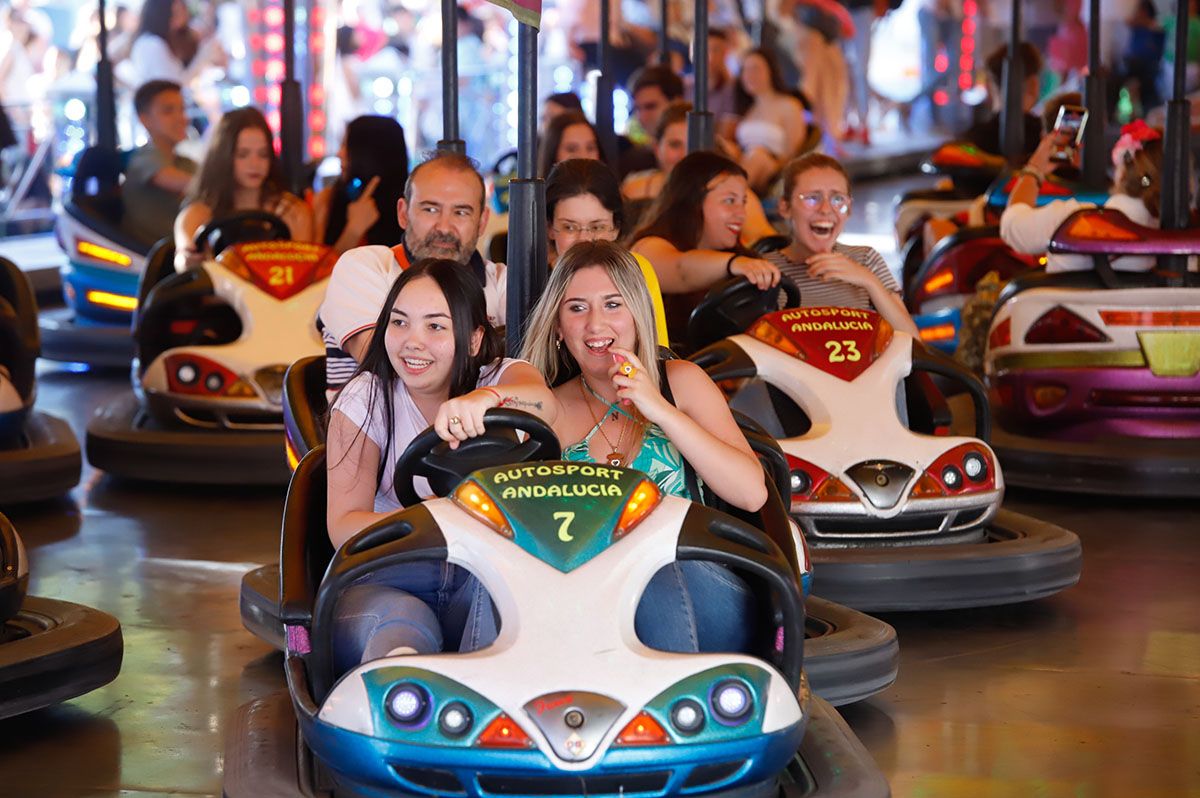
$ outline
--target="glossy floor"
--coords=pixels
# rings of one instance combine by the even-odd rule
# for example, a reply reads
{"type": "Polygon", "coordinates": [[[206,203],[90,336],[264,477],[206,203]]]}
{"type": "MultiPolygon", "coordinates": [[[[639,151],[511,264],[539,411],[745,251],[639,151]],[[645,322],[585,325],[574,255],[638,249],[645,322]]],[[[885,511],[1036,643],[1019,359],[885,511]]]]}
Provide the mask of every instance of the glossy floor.
{"type": "MultiPolygon", "coordinates": [[[[843,712],[887,774],[896,796],[961,796],[1070,798],[1200,796],[1200,519],[1193,505],[1013,494],[1008,505],[1075,529],[1084,538],[1084,580],[1074,589],[1049,600],[1001,609],[890,616],[901,641],[901,677],[887,693],[843,712]]],[[[10,512],[31,553],[34,593],[77,601],[114,613],[124,625],[125,667],[115,683],[66,705],[0,723],[0,795],[15,797],[221,795],[223,739],[236,706],[281,687],[280,658],[241,628],[236,602],[241,573],[276,556],[283,490],[218,490],[119,483],[85,468],[84,481],[69,500],[10,512]]],[[[41,375],[39,407],[68,417],[80,435],[91,409],[129,388],[123,375],[78,374],[47,367],[41,375]]]]}

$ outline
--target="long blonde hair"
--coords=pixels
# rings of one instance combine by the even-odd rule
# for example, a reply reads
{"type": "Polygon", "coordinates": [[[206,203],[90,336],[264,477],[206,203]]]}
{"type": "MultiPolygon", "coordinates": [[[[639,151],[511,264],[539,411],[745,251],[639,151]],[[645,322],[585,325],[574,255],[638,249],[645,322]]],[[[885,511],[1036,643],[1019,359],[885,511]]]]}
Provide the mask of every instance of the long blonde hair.
{"type": "Polygon", "coordinates": [[[559,346],[559,312],[571,278],[585,268],[602,268],[612,281],[632,314],[636,333],[634,352],[647,368],[648,375],[659,390],[658,341],[652,302],[640,267],[632,254],[618,244],[607,241],[579,241],[562,256],[552,270],[548,283],[529,319],[520,356],[539,370],[551,386],[559,385],[580,371],[566,347],[559,346]]]}

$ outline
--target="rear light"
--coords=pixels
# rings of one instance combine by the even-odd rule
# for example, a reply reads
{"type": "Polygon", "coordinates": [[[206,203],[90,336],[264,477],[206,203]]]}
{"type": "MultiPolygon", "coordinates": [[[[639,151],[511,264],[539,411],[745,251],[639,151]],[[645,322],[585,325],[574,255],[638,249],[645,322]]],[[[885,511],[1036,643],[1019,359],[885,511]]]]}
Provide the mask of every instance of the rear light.
{"type": "Polygon", "coordinates": [[[955,329],[954,324],[941,324],[919,330],[919,336],[922,341],[929,343],[938,343],[953,340],[955,336],[955,329]]]}
{"type": "Polygon", "coordinates": [[[849,488],[836,477],[830,476],[821,486],[816,492],[815,497],[818,501],[837,502],[856,501],[857,497],[849,488]]]}
{"type": "Polygon", "coordinates": [[[76,251],[80,255],[104,262],[126,267],[132,264],[131,257],[122,252],[105,247],[83,239],[78,239],[76,243],[76,251]]]}
{"type": "Polygon", "coordinates": [[[1138,235],[1113,223],[1102,215],[1080,214],[1070,223],[1065,235],[1093,240],[1122,241],[1138,241],[1138,235]]]}
{"type": "Polygon", "coordinates": [[[951,271],[947,270],[939,274],[936,274],[924,282],[923,289],[926,294],[934,294],[948,287],[952,286],[955,281],[955,274],[951,271]]]}
{"type": "Polygon", "coordinates": [[[988,342],[988,347],[993,350],[1010,345],[1011,341],[1011,317],[1007,317],[993,328],[989,335],[988,342]]]}
{"type": "Polygon", "coordinates": [[[527,734],[510,718],[502,712],[482,731],[476,741],[476,746],[488,748],[498,748],[517,749],[533,747],[533,742],[527,734]]]}
{"type": "Polygon", "coordinates": [[[910,498],[929,498],[946,496],[946,492],[939,481],[926,472],[920,478],[910,493],[910,498]]]}
{"type": "Polygon", "coordinates": [[[764,318],[758,321],[751,329],[749,333],[752,337],[763,342],[776,349],[797,358],[804,359],[804,355],[796,344],[791,341],[780,331],[774,327],[768,319],[764,318]]]}
{"type": "Polygon", "coordinates": [[[1094,325],[1062,305],[1057,305],[1037,319],[1026,332],[1024,342],[1030,344],[1091,343],[1101,343],[1110,341],[1109,337],[1094,325]]]}
{"type": "Polygon", "coordinates": [[[616,738],[615,745],[628,746],[653,745],[663,745],[671,743],[671,739],[659,723],[646,712],[642,711],[633,720],[629,722],[616,738]]]}
{"type": "Polygon", "coordinates": [[[130,296],[97,290],[87,290],[84,297],[89,303],[112,309],[131,312],[137,308],[137,298],[130,296]]]}
{"type": "Polygon", "coordinates": [[[618,521],[613,536],[614,540],[622,538],[647,516],[658,504],[661,499],[661,492],[656,484],[647,479],[641,482],[627,501],[618,521]]]}
{"type": "Polygon", "coordinates": [[[1064,386],[1048,384],[1029,387],[1029,396],[1035,406],[1041,410],[1048,410],[1061,404],[1066,397],[1068,392],[1064,386]]]}
{"type": "Polygon", "coordinates": [[[462,508],[494,531],[509,539],[513,538],[514,533],[507,519],[491,497],[473,480],[467,480],[456,489],[453,495],[454,501],[462,508]]]}
{"type": "Polygon", "coordinates": [[[873,344],[873,353],[872,362],[880,356],[885,351],[892,341],[894,331],[892,325],[885,319],[878,317],[878,325],[875,332],[875,338],[873,344]]]}
{"type": "Polygon", "coordinates": [[[1100,310],[1100,317],[1106,325],[1119,326],[1160,327],[1195,327],[1200,326],[1200,311],[1182,310],[1147,311],[1100,310]]]}
{"type": "Polygon", "coordinates": [[[164,364],[168,385],[168,389],[171,393],[212,398],[257,398],[258,394],[251,385],[227,368],[209,359],[192,354],[167,355],[164,364]]]}

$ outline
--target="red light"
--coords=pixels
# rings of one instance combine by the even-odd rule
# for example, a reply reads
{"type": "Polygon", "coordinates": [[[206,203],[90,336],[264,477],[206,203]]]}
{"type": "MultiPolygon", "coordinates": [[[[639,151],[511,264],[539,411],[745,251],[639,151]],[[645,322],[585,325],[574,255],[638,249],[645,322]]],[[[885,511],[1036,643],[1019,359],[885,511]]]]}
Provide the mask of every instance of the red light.
{"type": "Polygon", "coordinates": [[[323,158],[325,154],[325,148],[323,139],[315,138],[310,141],[310,156],[314,158],[323,158]]]}
{"type": "Polygon", "coordinates": [[[282,60],[270,60],[266,65],[265,78],[270,82],[282,82],[285,72],[285,66],[282,60]]]}
{"type": "Polygon", "coordinates": [[[522,729],[505,714],[500,713],[480,734],[476,741],[477,745],[481,747],[498,748],[528,748],[533,746],[532,741],[522,729]]]}
{"type": "Polygon", "coordinates": [[[948,58],[945,52],[940,52],[936,55],[934,64],[936,72],[941,73],[945,72],[948,67],[948,58]]]}
{"type": "Polygon", "coordinates": [[[1025,343],[1034,344],[1085,343],[1100,343],[1110,341],[1109,337],[1092,324],[1060,304],[1044,314],[1031,325],[1024,338],[1025,343]]]}
{"type": "Polygon", "coordinates": [[[281,100],[281,86],[275,84],[267,87],[267,102],[274,105],[280,104],[281,100]]]}
{"type": "MultiPolygon", "coordinates": [[[[964,19],[962,26],[962,31],[965,36],[973,36],[976,29],[975,21],[972,19],[964,19]]],[[[964,40],[962,43],[964,52],[969,41],[970,41],[972,48],[974,44],[972,40],[964,40]]]]}
{"type": "Polygon", "coordinates": [[[973,18],[977,15],[978,9],[976,0],[964,0],[963,7],[964,16],[973,18]]]}
{"type": "Polygon", "coordinates": [[[993,350],[1001,347],[1008,346],[1011,342],[1011,317],[1007,317],[1000,322],[989,334],[988,347],[993,350]]]}
{"type": "Polygon", "coordinates": [[[270,33],[265,37],[264,44],[265,50],[270,54],[281,53],[284,49],[284,40],[282,35],[278,33],[270,33]]]}
{"type": "Polygon", "coordinates": [[[254,33],[249,38],[250,47],[251,51],[256,52],[261,51],[263,43],[263,38],[261,34],[254,33]]]}
{"type": "Polygon", "coordinates": [[[313,104],[323,104],[325,97],[323,87],[314,84],[310,89],[310,99],[313,104]]]}
{"type": "Polygon", "coordinates": [[[280,114],[278,110],[271,110],[265,115],[269,126],[274,132],[278,133],[281,125],[280,114]]]}
{"type": "Polygon", "coordinates": [[[247,9],[247,19],[250,24],[255,25],[261,20],[261,11],[256,7],[253,6],[247,9]]]}
{"type": "Polygon", "coordinates": [[[968,72],[972,69],[973,65],[972,59],[968,56],[965,56],[960,59],[960,69],[964,72],[968,72]]]}
{"type": "Polygon", "coordinates": [[[323,35],[318,33],[313,35],[311,38],[311,49],[315,52],[319,52],[323,50],[324,43],[324,39],[323,35]]]}
{"type": "Polygon", "coordinates": [[[970,74],[964,72],[964,73],[960,75],[959,82],[960,89],[965,90],[969,90],[974,83],[970,74]]]}
{"type": "Polygon", "coordinates": [[[664,745],[672,742],[660,724],[651,716],[647,712],[643,711],[636,716],[622,731],[615,740],[616,744],[629,746],[638,745],[664,745]]]}
{"type": "Polygon", "coordinates": [[[323,130],[326,125],[326,118],[324,113],[318,110],[313,110],[309,115],[309,127],[315,130],[323,130]]]}
{"type": "Polygon", "coordinates": [[[267,65],[262,61],[254,61],[252,64],[252,73],[254,77],[261,79],[265,77],[267,65]]]}
{"type": "Polygon", "coordinates": [[[937,90],[934,94],[933,98],[936,105],[942,106],[947,105],[949,101],[949,97],[946,91],[942,90],[937,90]]]}
{"type": "Polygon", "coordinates": [[[269,7],[263,13],[263,20],[267,26],[276,28],[284,26],[284,16],[283,9],[278,7],[269,7]]]}
{"type": "Polygon", "coordinates": [[[1144,311],[1102,310],[1100,316],[1106,324],[1114,326],[1165,327],[1195,327],[1200,326],[1200,311],[1178,310],[1154,311],[1144,311]]]}
{"type": "Polygon", "coordinates": [[[267,102],[268,92],[268,87],[264,86],[257,86],[254,90],[254,95],[256,100],[259,104],[263,104],[267,102]]]}

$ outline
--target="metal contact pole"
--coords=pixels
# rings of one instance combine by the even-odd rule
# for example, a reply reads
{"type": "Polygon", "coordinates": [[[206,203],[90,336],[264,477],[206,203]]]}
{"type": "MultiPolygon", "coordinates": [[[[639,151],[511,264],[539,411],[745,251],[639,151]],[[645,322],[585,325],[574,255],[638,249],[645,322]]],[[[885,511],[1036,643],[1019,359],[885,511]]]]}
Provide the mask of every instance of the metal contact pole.
{"type": "Polygon", "coordinates": [[[598,39],[598,53],[599,73],[595,86],[595,122],[601,150],[607,162],[615,167],[617,155],[617,144],[614,123],[613,94],[613,80],[611,76],[611,43],[609,39],[611,16],[611,0],[600,0],[600,35],[598,39]]]}
{"type": "Polygon", "coordinates": [[[106,0],[99,0],[99,34],[98,38],[99,58],[96,67],[96,96],[95,141],[99,148],[115,151],[117,147],[115,93],[112,64],[108,54],[108,32],[106,20],[106,0]]]}
{"type": "Polygon", "coordinates": [[[1022,60],[1018,57],[1021,40],[1021,0],[1012,0],[1010,37],[1002,69],[1002,89],[1003,103],[1000,111],[1001,147],[1002,153],[1012,165],[1017,165],[1025,154],[1023,92],[1025,77],[1022,60]]]}
{"type": "Polygon", "coordinates": [[[693,49],[694,91],[693,109],[688,115],[688,152],[713,149],[715,141],[714,120],[713,115],[708,109],[708,0],[696,0],[695,9],[694,45],[693,49]]]}
{"type": "Polygon", "coordinates": [[[300,84],[296,78],[295,48],[296,42],[295,15],[296,9],[295,0],[284,0],[284,57],[285,73],[281,86],[280,109],[280,137],[281,159],[286,181],[293,193],[303,196],[304,124],[303,100],[300,84]]]}
{"type": "Polygon", "coordinates": [[[537,69],[537,30],[521,22],[518,27],[517,81],[518,103],[517,177],[509,183],[510,213],[509,220],[506,323],[507,352],[514,355],[520,348],[528,315],[534,303],[544,290],[547,277],[547,249],[544,183],[535,176],[537,69]]]}
{"type": "Polygon", "coordinates": [[[438,150],[465,154],[465,142],[460,139],[458,96],[459,83],[457,51],[458,36],[457,31],[457,5],[455,0],[441,0],[442,44],[441,58],[442,70],[443,139],[438,142],[438,150]]]}
{"type": "Polygon", "coordinates": [[[1100,54],[1100,0],[1089,0],[1090,17],[1089,34],[1088,74],[1085,79],[1084,95],[1089,117],[1084,134],[1082,169],[1084,181],[1095,189],[1107,186],[1107,164],[1109,159],[1105,146],[1106,142],[1107,106],[1104,89],[1105,76],[1100,54]]]}

